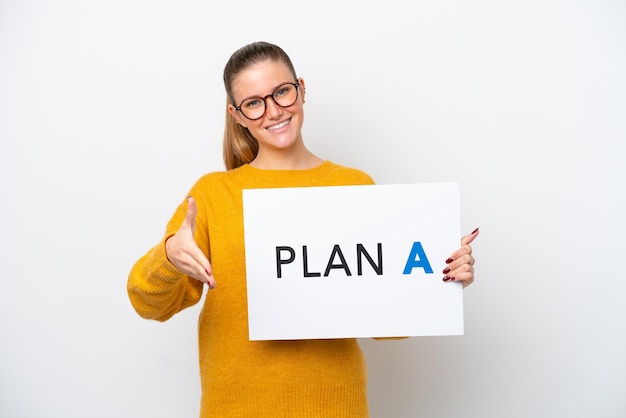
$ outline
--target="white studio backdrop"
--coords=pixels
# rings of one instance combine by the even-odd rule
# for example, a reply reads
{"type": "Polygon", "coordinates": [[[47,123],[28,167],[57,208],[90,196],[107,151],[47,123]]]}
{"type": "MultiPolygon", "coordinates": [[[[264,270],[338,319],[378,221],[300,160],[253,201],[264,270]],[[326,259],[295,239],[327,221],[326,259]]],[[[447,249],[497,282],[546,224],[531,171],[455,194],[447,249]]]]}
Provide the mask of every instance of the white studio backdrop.
{"type": "Polygon", "coordinates": [[[133,262],[158,241],[172,212],[201,174],[222,169],[221,150],[225,98],[220,74],[230,54],[245,43],[263,39],[282,45],[307,83],[305,142],[322,157],[369,172],[379,184],[459,181],[461,189],[462,229],[467,233],[480,226],[481,234],[475,243],[476,283],[464,291],[465,336],[360,342],[368,358],[370,403],[372,417],[625,417],[626,279],[622,263],[625,248],[626,12],[625,2],[600,0],[499,2],[495,1],[261,2],[70,1],[2,0],[0,4],[0,190],[2,194],[0,304],[0,417],[196,417],[199,409],[196,322],[199,304],[164,323],[146,321],[135,315],[126,296],[125,281],[133,262]]]}

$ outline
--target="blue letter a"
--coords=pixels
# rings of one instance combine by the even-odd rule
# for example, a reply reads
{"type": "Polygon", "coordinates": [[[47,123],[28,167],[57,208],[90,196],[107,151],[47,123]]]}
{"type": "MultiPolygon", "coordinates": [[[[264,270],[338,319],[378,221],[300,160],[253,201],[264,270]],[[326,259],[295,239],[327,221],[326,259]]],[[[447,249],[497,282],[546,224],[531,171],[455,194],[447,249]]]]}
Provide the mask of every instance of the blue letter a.
{"type": "Polygon", "coordinates": [[[403,274],[411,274],[413,268],[423,268],[426,274],[430,274],[434,273],[420,242],[414,242],[412,249],[404,269],[403,274]]]}

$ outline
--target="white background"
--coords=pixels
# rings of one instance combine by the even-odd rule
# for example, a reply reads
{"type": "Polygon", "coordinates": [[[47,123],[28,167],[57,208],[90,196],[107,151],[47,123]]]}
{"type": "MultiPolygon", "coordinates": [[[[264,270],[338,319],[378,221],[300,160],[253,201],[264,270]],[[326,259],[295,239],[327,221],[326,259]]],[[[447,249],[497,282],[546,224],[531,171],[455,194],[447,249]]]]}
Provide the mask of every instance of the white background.
{"type": "Polygon", "coordinates": [[[139,319],[128,302],[124,285],[132,263],[160,239],[166,222],[198,176],[220,168],[225,96],[221,80],[223,66],[233,50],[253,40],[266,39],[284,46],[307,84],[305,142],[322,157],[369,172],[381,184],[458,180],[461,188],[462,228],[467,234],[479,225],[481,234],[475,243],[476,283],[464,291],[465,336],[361,342],[368,359],[372,417],[623,417],[626,413],[626,317],[624,260],[626,176],[624,142],[626,135],[626,7],[624,2],[603,0],[502,2],[483,0],[351,2],[326,1],[272,2],[13,0],[0,1],[0,189],[2,197],[0,319],[0,415],[4,417],[197,417],[200,394],[195,333],[198,305],[162,324],[139,319]]]}

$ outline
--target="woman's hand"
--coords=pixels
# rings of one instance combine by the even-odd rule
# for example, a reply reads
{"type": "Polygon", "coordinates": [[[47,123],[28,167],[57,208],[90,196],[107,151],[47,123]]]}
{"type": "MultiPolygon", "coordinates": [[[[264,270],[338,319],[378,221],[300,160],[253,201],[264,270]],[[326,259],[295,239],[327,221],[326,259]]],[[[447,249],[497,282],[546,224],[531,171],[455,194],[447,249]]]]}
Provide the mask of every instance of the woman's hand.
{"type": "Polygon", "coordinates": [[[476,228],[473,232],[461,239],[461,247],[453,253],[450,256],[446,261],[447,266],[443,271],[444,276],[442,281],[458,281],[462,282],[463,289],[474,281],[474,268],[475,260],[472,255],[472,250],[470,243],[479,235],[479,228],[476,228]]]}
{"type": "Polygon", "coordinates": [[[168,260],[182,272],[208,285],[211,290],[215,287],[215,280],[212,274],[212,267],[205,255],[198,246],[194,239],[194,233],[196,224],[197,208],[195,200],[190,196],[188,199],[188,205],[185,219],[176,234],[167,239],[166,244],[166,253],[168,260]]]}

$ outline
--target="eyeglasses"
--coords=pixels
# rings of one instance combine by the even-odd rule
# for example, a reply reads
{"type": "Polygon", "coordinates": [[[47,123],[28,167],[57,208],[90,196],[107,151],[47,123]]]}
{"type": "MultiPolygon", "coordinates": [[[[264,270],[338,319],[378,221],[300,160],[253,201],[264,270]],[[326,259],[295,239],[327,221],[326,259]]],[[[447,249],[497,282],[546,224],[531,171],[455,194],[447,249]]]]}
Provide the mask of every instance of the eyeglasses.
{"type": "Polygon", "coordinates": [[[299,82],[293,83],[288,82],[280,85],[271,94],[264,97],[256,96],[243,100],[239,106],[235,107],[236,110],[241,112],[248,120],[257,120],[264,116],[267,107],[266,100],[267,98],[271,97],[276,104],[284,108],[288,107],[294,104],[298,97],[298,92],[299,82]]]}

